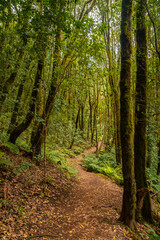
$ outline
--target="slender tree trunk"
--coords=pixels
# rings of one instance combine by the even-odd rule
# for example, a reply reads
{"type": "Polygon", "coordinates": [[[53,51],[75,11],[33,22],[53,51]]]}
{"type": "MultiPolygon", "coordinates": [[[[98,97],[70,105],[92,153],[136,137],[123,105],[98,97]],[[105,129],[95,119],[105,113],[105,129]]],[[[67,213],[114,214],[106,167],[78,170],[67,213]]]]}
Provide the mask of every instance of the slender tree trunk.
{"type": "MultiPolygon", "coordinates": [[[[40,153],[41,152],[41,148],[43,140],[44,124],[45,123],[41,122],[40,123],[36,132],[35,135],[34,139],[33,139],[31,148],[32,150],[32,159],[37,158],[37,157],[40,153]]],[[[42,118],[46,123],[46,127],[45,125],[46,129],[48,125],[48,119],[49,121],[50,114],[52,110],[54,101],[56,94],[56,88],[53,84],[50,89],[46,104],[45,105],[45,114],[44,112],[42,118]]]]}
{"type": "Polygon", "coordinates": [[[91,138],[91,142],[93,142],[95,133],[96,132],[97,124],[97,110],[98,106],[96,102],[96,105],[94,109],[94,112],[93,125],[91,138]]]}
{"type": "Polygon", "coordinates": [[[0,103],[0,112],[1,112],[3,104],[6,98],[6,97],[8,94],[10,87],[14,81],[17,75],[17,72],[13,72],[9,78],[7,80],[1,90],[0,103]]]}
{"type": "Polygon", "coordinates": [[[73,145],[75,137],[77,131],[78,125],[78,123],[80,119],[80,112],[81,108],[79,107],[76,119],[75,126],[75,130],[71,143],[69,148],[71,149],[73,145]]]}
{"type": "Polygon", "coordinates": [[[122,154],[121,147],[120,130],[120,100],[117,92],[116,94],[115,92],[114,97],[114,117],[115,133],[115,142],[116,158],[116,162],[120,164],[122,161],[122,154]]]}
{"type": "Polygon", "coordinates": [[[131,54],[132,48],[131,44],[132,40],[131,35],[131,28],[132,6],[132,0],[122,0],[121,29],[121,71],[120,88],[121,92],[120,103],[121,111],[120,109],[121,117],[120,121],[121,133],[122,157],[122,167],[123,171],[124,183],[123,202],[121,215],[120,219],[128,226],[133,230],[135,229],[135,218],[136,196],[136,187],[134,175],[134,164],[133,137],[134,133],[131,102],[131,54]]]}
{"type": "Polygon", "coordinates": [[[31,122],[34,116],[35,112],[36,99],[37,97],[39,86],[41,79],[42,74],[43,64],[41,60],[39,60],[38,63],[36,76],[35,81],[32,92],[31,97],[30,105],[29,106],[28,112],[24,121],[17,126],[11,133],[9,138],[9,142],[14,143],[16,142],[16,140],[20,135],[23,132],[27,129],[31,122]]]}
{"type": "Polygon", "coordinates": [[[92,143],[92,138],[93,126],[91,125],[93,125],[92,121],[93,122],[92,118],[93,112],[92,114],[93,110],[93,104],[91,102],[91,97],[89,94],[89,104],[90,110],[89,121],[90,127],[91,137],[91,141],[92,143]]]}
{"type": "Polygon", "coordinates": [[[24,43],[20,51],[19,56],[19,63],[17,65],[16,70],[15,68],[13,72],[12,72],[10,76],[6,81],[4,85],[1,85],[0,83],[0,112],[1,112],[3,104],[8,94],[10,89],[16,78],[17,74],[19,70],[20,65],[24,58],[24,54],[27,43],[27,38],[26,40],[25,38],[24,43]]]}
{"type": "Polygon", "coordinates": [[[159,175],[160,177],[160,139],[158,142],[158,162],[157,175],[159,175]]]}
{"type": "Polygon", "coordinates": [[[152,140],[150,136],[151,132],[151,124],[150,120],[151,122],[150,116],[150,112],[148,107],[148,117],[147,132],[147,168],[151,168],[152,158],[152,140]]]}
{"type": "MultiPolygon", "coordinates": [[[[36,112],[33,126],[31,136],[30,143],[31,141],[31,147],[34,144],[35,136],[37,132],[40,122],[40,121],[37,120],[37,118],[41,119],[42,122],[42,117],[44,109],[43,108],[43,103],[44,99],[42,98],[44,98],[42,88],[42,82],[41,82],[39,87],[38,98],[37,96],[36,112]]],[[[38,166],[40,162],[39,160],[41,159],[37,158],[35,159],[31,159],[35,161],[38,166]]],[[[36,150],[32,148],[32,155],[35,156],[34,151],[36,150]]],[[[43,124],[47,124],[45,123],[43,122],[43,124]]],[[[45,133],[45,128],[44,131],[45,133]]],[[[45,143],[45,140],[44,141],[45,143]]]]}
{"type": "Polygon", "coordinates": [[[110,121],[111,121],[112,113],[111,111],[109,117],[107,121],[104,125],[103,136],[102,140],[96,152],[96,156],[98,156],[103,146],[107,131],[108,126],[110,121]]]}
{"type": "Polygon", "coordinates": [[[82,136],[83,138],[84,124],[84,106],[82,103],[81,109],[81,113],[80,124],[80,128],[82,136]]]}
{"type": "MultiPolygon", "coordinates": [[[[15,105],[13,111],[11,118],[10,124],[8,129],[7,134],[10,134],[13,130],[18,124],[17,121],[18,113],[21,101],[20,102],[23,91],[24,86],[27,76],[26,77],[26,72],[25,72],[22,77],[21,83],[20,83],[18,91],[15,105]]],[[[29,59],[28,62],[26,64],[26,68],[28,71],[31,62],[29,59]]]]}
{"type": "Polygon", "coordinates": [[[25,79],[20,83],[19,87],[16,100],[15,104],[11,118],[10,124],[8,129],[7,134],[10,134],[15,127],[16,129],[17,123],[17,118],[20,105],[20,100],[23,92],[24,82],[25,84],[25,79]]]}
{"type": "MultiPolygon", "coordinates": [[[[44,105],[44,110],[42,118],[46,125],[45,127],[47,128],[49,119],[53,106],[57,92],[58,86],[59,73],[60,61],[60,49],[61,35],[61,31],[58,25],[57,25],[55,41],[53,57],[54,58],[53,60],[52,73],[50,89],[48,95],[46,102],[44,105]]],[[[43,138],[44,126],[43,122],[40,122],[40,123],[34,137],[31,148],[32,150],[32,158],[38,158],[36,157],[40,154],[41,148],[41,146],[43,142],[43,138]]]]}
{"type": "MultiPolygon", "coordinates": [[[[160,57],[158,60],[157,58],[156,67],[157,76],[156,89],[156,96],[158,101],[157,104],[156,119],[158,125],[160,128],[160,113],[158,112],[159,108],[160,90],[160,57]]],[[[157,139],[158,141],[157,145],[158,149],[158,160],[157,175],[159,175],[160,177],[160,137],[159,135],[157,139]]],[[[160,25],[158,30],[159,38],[160,36],[160,25]]],[[[160,37],[159,39],[159,49],[160,47],[160,37]]]]}
{"type": "MultiPolygon", "coordinates": [[[[136,58],[137,64],[136,89],[135,104],[135,130],[134,145],[135,167],[135,177],[136,181],[137,191],[143,188],[147,188],[147,184],[145,171],[146,165],[146,101],[147,103],[146,96],[147,70],[147,47],[146,30],[145,17],[146,13],[145,9],[144,0],[137,0],[137,30],[136,34],[137,48],[136,58]]],[[[143,217],[148,221],[151,222],[153,221],[152,217],[151,204],[149,190],[144,198],[142,212],[143,217]]],[[[137,203],[138,201],[140,199],[137,199],[137,203]]]]}

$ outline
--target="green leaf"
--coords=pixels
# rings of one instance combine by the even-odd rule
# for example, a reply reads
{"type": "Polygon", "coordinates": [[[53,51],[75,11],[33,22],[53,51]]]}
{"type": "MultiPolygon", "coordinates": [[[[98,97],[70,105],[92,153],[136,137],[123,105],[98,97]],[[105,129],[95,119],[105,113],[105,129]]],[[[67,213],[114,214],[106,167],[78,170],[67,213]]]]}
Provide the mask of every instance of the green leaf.
{"type": "Polygon", "coordinates": [[[13,167],[14,165],[10,160],[6,159],[4,159],[0,158],[0,164],[3,165],[9,165],[13,167]]]}

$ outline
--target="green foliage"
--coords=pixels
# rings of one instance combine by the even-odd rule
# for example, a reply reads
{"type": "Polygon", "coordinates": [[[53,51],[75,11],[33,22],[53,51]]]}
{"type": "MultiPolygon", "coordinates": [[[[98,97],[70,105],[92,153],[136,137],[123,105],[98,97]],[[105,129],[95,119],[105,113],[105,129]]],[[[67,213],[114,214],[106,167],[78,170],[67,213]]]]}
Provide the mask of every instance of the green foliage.
{"type": "MultiPolygon", "coordinates": [[[[148,184],[152,183],[151,186],[154,191],[159,191],[160,189],[160,176],[157,175],[158,158],[157,155],[157,147],[155,142],[152,146],[152,150],[151,161],[152,161],[151,168],[146,168],[146,172],[148,184]]],[[[153,137],[153,134],[152,137],[152,143],[154,138],[155,139],[155,137],[153,137]]]]}
{"type": "Polygon", "coordinates": [[[158,234],[157,235],[155,231],[150,225],[146,224],[145,224],[149,229],[149,240],[159,240],[160,238],[160,236],[158,234]]]}
{"type": "Polygon", "coordinates": [[[17,165],[15,170],[13,172],[18,175],[24,171],[25,169],[29,169],[29,166],[32,165],[28,162],[24,162],[20,165],[17,165]]]}
{"type": "Polygon", "coordinates": [[[146,169],[147,177],[148,181],[148,185],[151,181],[152,184],[151,185],[152,188],[155,192],[160,190],[160,176],[157,175],[156,169],[148,169],[150,168],[146,169]]]}
{"type": "Polygon", "coordinates": [[[30,147],[25,140],[23,140],[20,138],[18,138],[17,141],[17,145],[22,149],[28,152],[32,151],[31,150],[30,147]]]}
{"type": "Polygon", "coordinates": [[[0,142],[4,143],[8,141],[5,139],[8,139],[8,136],[6,132],[2,131],[2,133],[0,130],[0,142]]]}
{"type": "Polygon", "coordinates": [[[13,167],[15,165],[9,160],[9,156],[6,156],[4,152],[0,152],[0,165],[8,165],[13,167]]]}
{"type": "Polygon", "coordinates": [[[77,147],[73,150],[76,155],[81,154],[82,153],[84,149],[81,147],[77,147]]]}
{"type": "Polygon", "coordinates": [[[61,149],[63,153],[69,157],[75,157],[75,154],[71,149],[63,148],[61,149]]]}
{"type": "Polygon", "coordinates": [[[8,142],[4,143],[2,146],[3,148],[3,146],[7,148],[12,152],[16,152],[18,155],[20,153],[19,149],[15,144],[8,142]]]}
{"type": "Polygon", "coordinates": [[[56,164],[59,169],[59,171],[66,174],[67,178],[70,178],[71,174],[73,176],[76,176],[77,172],[77,170],[71,166],[69,164],[67,159],[68,155],[68,153],[66,154],[57,150],[52,150],[54,151],[50,151],[47,155],[47,157],[51,163],[56,164]]]}
{"type": "Polygon", "coordinates": [[[57,150],[53,150],[48,153],[47,154],[47,158],[49,158],[49,161],[54,164],[56,164],[60,163],[60,165],[62,161],[64,163],[66,161],[65,156],[66,155],[62,153],[57,150]]]}
{"type": "Polygon", "coordinates": [[[117,183],[122,184],[123,184],[122,172],[121,171],[121,166],[118,166],[112,154],[102,153],[97,157],[93,154],[89,154],[84,157],[83,166],[87,168],[87,170],[92,172],[99,173],[100,173],[106,176],[110,177],[116,181],[117,183]]]}

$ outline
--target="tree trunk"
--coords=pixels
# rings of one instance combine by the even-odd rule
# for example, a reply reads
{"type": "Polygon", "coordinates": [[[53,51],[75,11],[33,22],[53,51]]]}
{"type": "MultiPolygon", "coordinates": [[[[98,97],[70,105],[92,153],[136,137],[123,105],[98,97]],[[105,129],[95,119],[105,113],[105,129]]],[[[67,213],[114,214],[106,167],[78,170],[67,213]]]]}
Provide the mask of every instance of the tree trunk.
{"type": "MultiPolygon", "coordinates": [[[[34,144],[35,136],[37,132],[40,122],[40,121],[37,120],[37,118],[41,119],[42,122],[43,108],[43,100],[44,102],[43,96],[44,98],[43,94],[42,89],[43,91],[42,87],[42,83],[41,81],[39,88],[37,103],[36,110],[36,114],[32,130],[30,142],[31,142],[31,147],[34,144]]],[[[39,163],[39,158],[38,158],[36,159],[35,160],[36,164],[39,165],[40,161],[39,163]]],[[[35,155],[34,153],[35,149],[32,148],[32,153],[33,151],[32,155],[34,156],[35,155]]],[[[45,128],[44,131],[45,133],[45,128]]],[[[43,123],[44,125],[44,122],[43,123]]]]}
{"type": "Polygon", "coordinates": [[[41,60],[39,60],[38,63],[36,76],[35,81],[32,92],[31,97],[30,105],[29,106],[28,112],[24,121],[17,126],[11,133],[9,138],[9,142],[14,143],[16,142],[16,140],[20,135],[23,132],[27,129],[31,122],[34,116],[35,112],[36,99],[37,97],[39,86],[41,79],[42,74],[43,64],[41,60]]]}
{"type": "Polygon", "coordinates": [[[23,79],[19,86],[19,87],[16,100],[15,105],[13,109],[13,110],[10,123],[7,133],[8,134],[9,134],[14,130],[12,129],[16,128],[17,124],[17,118],[20,105],[20,100],[23,92],[24,82],[25,84],[25,79],[23,79]]]}
{"type": "Polygon", "coordinates": [[[119,97],[118,92],[114,94],[114,117],[115,133],[115,142],[116,158],[116,162],[120,164],[121,164],[122,160],[121,142],[120,135],[120,101],[119,97]]]}
{"type": "Polygon", "coordinates": [[[14,82],[16,78],[18,71],[22,61],[23,61],[25,49],[27,44],[27,39],[24,39],[22,48],[21,49],[19,55],[19,61],[16,68],[11,74],[10,76],[6,81],[4,85],[1,85],[0,83],[0,112],[1,112],[3,104],[9,92],[11,86],[14,82]]]}
{"type": "Polygon", "coordinates": [[[93,110],[93,104],[91,102],[91,97],[89,93],[89,104],[90,110],[89,121],[91,136],[91,143],[92,141],[92,135],[93,129],[92,122],[93,122],[92,118],[93,112],[92,114],[93,110]]]}
{"type": "MultiPolygon", "coordinates": [[[[60,46],[61,38],[62,36],[61,31],[58,25],[57,25],[55,41],[53,56],[53,60],[52,73],[50,89],[48,95],[46,102],[44,103],[44,107],[42,119],[46,124],[45,128],[46,127],[47,128],[50,115],[53,108],[53,106],[57,92],[58,88],[60,85],[59,81],[58,83],[60,71],[60,57],[61,59],[60,46]]],[[[43,140],[44,126],[43,122],[40,122],[36,134],[35,132],[35,137],[33,140],[32,147],[31,145],[32,153],[32,158],[37,158],[37,157],[40,153],[43,140]]],[[[57,24],[59,23],[57,18],[57,24]]]]}
{"type": "Polygon", "coordinates": [[[158,162],[157,175],[159,175],[160,177],[160,141],[159,139],[158,146],[158,162]]]}
{"type": "Polygon", "coordinates": [[[112,70],[114,69],[113,64],[111,51],[111,47],[110,26],[110,22],[112,14],[111,12],[110,14],[111,2],[107,0],[107,6],[108,4],[107,13],[107,18],[106,20],[105,13],[103,13],[102,20],[107,26],[108,31],[103,33],[104,40],[106,47],[106,52],[108,57],[109,67],[108,72],[109,70],[109,83],[114,96],[114,127],[115,125],[114,139],[116,155],[116,159],[117,163],[121,163],[122,159],[120,134],[120,101],[118,95],[119,90],[116,89],[115,76],[115,72],[112,70]]]}
{"type": "Polygon", "coordinates": [[[11,75],[5,83],[1,90],[0,103],[0,112],[1,112],[3,104],[9,91],[10,87],[14,81],[17,75],[17,73],[18,69],[17,71],[12,73],[11,75]]]}
{"type": "Polygon", "coordinates": [[[76,119],[75,126],[75,131],[70,145],[69,149],[71,149],[73,145],[75,136],[77,131],[79,119],[80,119],[80,112],[81,108],[79,107],[76,119]]]}
{"type": "MultiPolygon", "coordinates": [[[[26,75],[26,71],[25,71],[22,77],[21,83],[20,83],[18,91],[15,105],[13,111],[9,127],[7,133],[8,134],[10,134],[13,130],[18,125],[17,121],[18,113],[20,105],[20,102],[23,91],[24,85],[27,77],[26,75]]],[[[31,62],[29,59],[28,62],[26,64],[26,68],[28,71],[31,62]]]]}
{"type": "Polygon", "coordinates": [[[82,103],[81,109],[81,113],[80,126],[81,134],[83,138],[84,124],[84,106],[82,103]]]}
{"type": "MultiPolygon", "coordinates": [[[[145,17],[146,13],[145,9],[144,0],[137,0],[137,30],[136,35],[137,49],[136,56],[137,68],[136,85],[135,108],[135,130],[134,145],[135,167],[135,175],[137,190],[144,188],[147,188],[146,173],[145,174],[146,162],[146,101],[146,94],[147,72],[147,47],[146,30],[145,17]]],[[[143,201],[142,214],[146,221],[152,222],[153,221],[152,217],[151,204],[150,196],[148,191],[143,201]]]]}
{"type": "Polygon", "coordinates": [[[131,42],[132,41],[131,36],[131,27],[132,5],[132,0],[122,0],[121,31],[121,68],[120,91],[121,89],[120,105],[121,111],[120,109],[121,117],[120,121],[121,135],[122,157],[122,167],[123,171],[124,183],[123,202],[121,215],[120,219],[128,226],[133,230],[135,229],[135,218],[136,196],[136,187],[134,175],[134,163],[133,138],[134,132],[132,116],[131,97],[131,53],[132,49],[131,42]]]}
{"type": "Polygon", "coordinates": [[[151,122],[150,122],[151,120],[149,114],[150,116],[149,107],[148,110],[148,118],[147,133],[147,168],[151,168],[152,158],[152,138],[150,137],[151,133],[151,122]]]}
{"type": "Polygon", "coordinates": [[[98,106],[96,102],[96,105],[94,109],[94,112],[93,125],[91,137],[91,142],[93,142],[95,134],[97,127],[97,110],[98,106]]]}

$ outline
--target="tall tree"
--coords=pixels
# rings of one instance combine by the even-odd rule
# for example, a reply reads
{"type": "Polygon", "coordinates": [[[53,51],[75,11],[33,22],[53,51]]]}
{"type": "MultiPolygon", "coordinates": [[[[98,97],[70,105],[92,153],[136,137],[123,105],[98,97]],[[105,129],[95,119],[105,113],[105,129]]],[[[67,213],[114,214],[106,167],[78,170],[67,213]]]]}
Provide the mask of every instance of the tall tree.
{"type": "Polygon", "coordinates": [[[119,91],[120,93],[119,86],[119,78],[117,78],[115,68],[119,69],[119,67],[115,65],[115,61],[120,62],[114,57],[116,51],[115,50],[118,47],[118,43],[116,41],[116,48],[115,47],[113,43],[114,35],[112,30],[111,32],[111,28],[115,29],[113,25],[112,27],[113,21],[114,18],[115,20],[115,17],[112,9],[115,3],[109,0],[105,0],[100,2],[99,2],[98,6],[100,11],[100,13],[102,20],[102,29],[105,46],[108,59],[108,65],[109,83],[114,97],[113,100],[114,101],[113,106],[114,125],[115,127],[114,132],[114,138],[116,155],[116,159],[117,163],[121,163],[122,154],[121,151],[120,129],[120,102],[119,91]]]}
{"type": "MultiPolygon", "coordinates": [[[[135,108],[135,130],[134,145],[135,167],[135,175],[137,190],[143,189],[144,187],[147,188],[147,183],[145,170],[146,166],[146,101],[147,103],[146,96],[147,70],[147,48],[146,25],[146,20],[145,22],[146,14],[146,9],[144,4],[144,0],[137,0],[137,6],[136,13],[137,21],[136,40],[137,44],[136,61],[137,66],[136,85],[135,108]]],[[[145,197],[143,205],[142,214],[147,221],[152,221],[151,204],[150,195],[148,190],[145,197]]]]}
{"type": "Polygon", "coordinates": [[[121,135],[122,157],[122,169],[123,171],[124,183],[123,202],[121,215],[120,219],[127,225],[134,230],[135,226],[135,218],[136,196],[136,188],[134,174],[134,162],[133,139],[134,132],[133,127],[132,112],[131,101],[131,59],[132,47],[131,40],[132,42],[131,34],[131,30],[132,4],[132,0],[122,0],[121,27],[121,71],[120,88],[121,94],[120,99],[120,103],[121,111],[120,109],[121,116],[120,121],[121,135]]]}

